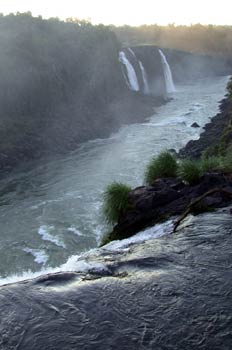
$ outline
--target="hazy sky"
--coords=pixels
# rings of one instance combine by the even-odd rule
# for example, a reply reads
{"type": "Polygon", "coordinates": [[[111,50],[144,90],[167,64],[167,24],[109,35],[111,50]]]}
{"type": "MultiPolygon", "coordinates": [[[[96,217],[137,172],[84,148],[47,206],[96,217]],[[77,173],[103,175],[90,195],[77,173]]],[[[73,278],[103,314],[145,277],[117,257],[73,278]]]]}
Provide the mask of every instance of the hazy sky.
{"type": "Polygon", "coordinates": [[[37,1],[33,0],[0,0],[0,12],[6,13],[19,11],[20,12],[31,11],[35,16],[40,14],[44,17],[59,17],[63,19],[70,17],[76,17],[81,19],[85,19],[89,18],[94,23],[114,24],[118,25],[125,24],[134,25],[154,23],[163,24],[173,23],[180,24],[202,23],[203,24],[225,24],[232,25],[232,0],[55,0],[41,0],[37,1]]]}

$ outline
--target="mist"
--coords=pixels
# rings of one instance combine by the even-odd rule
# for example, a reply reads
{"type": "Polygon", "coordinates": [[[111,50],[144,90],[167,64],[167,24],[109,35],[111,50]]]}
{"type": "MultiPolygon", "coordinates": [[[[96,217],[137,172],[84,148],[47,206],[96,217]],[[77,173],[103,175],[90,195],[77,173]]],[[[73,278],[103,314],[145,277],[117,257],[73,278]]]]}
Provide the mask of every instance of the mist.
{"type": "MultiPolygon", "coordinates": [[[[126,32],[122,32],[118,29],[101,25],[93,26],[90,22],[71,19],[65,22],[55,19],[44,20],[40,17],[35,18],[29,13],[14,15],[0,16],[1,35],[0,39],[1,49],[0,57],[1,85],[0,93],[1,115],[0,168],[5,170],[9,169],[24,161],[57,155],[75,149],[82,142],[99,137],[104,137],[116,130],[122,125],[143,119],[151,113],[155,106],[159,104],[168,97],[165,90],[163,70],[157,46],[132,46],[123,47],[122,43],[126,41],[126,32]],[[119,60],[119,51],[123,49],[137,76],[140,87],[137,94],[129,88],[122,70],[122,64],[119,60]],[[150,93],[144,93],[144,73],[147,77],[150,93]],[[134,48],[135,56],[130,51],[130,47],[134,48]]],[[[164,52],[172,68],[175,82],[196,78],[200,76],[219,75],[228,71],[227,58],[214,58],[175,51],[169,49],[164,52]]],[[[164,38],[160,41],[163,45],[164,38]]],[[[170,41],[166,40],[166,46],[170,41]]]]}

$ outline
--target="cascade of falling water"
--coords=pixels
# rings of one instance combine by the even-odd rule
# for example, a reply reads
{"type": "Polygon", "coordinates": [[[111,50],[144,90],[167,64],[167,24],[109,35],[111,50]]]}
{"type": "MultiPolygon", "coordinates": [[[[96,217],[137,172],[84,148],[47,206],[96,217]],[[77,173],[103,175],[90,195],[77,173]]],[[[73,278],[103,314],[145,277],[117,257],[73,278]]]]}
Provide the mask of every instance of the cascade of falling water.
{"type": "Polygon", "coordinates": [[[120,51],[119,54],[119,61],[124,65],[126,69],[127,76],[126,78],[124,73],[124,75],[126,82],[131,90],[134,91],[138,91],[140,90],[138,81],[135,70],[123,51],[120,51]],[[127,78],[129,79],[126,79],[127,78]]]}
{"type": "Polygon", "coordinates": [[[165,82],[167,93],[172,93],[176,91],[175,86],[173,81],[171,69],[163,52],[159,48],[160,57],[161,55],[161,60],[164,72],[165,82]]]}
{"type": "Polygon", "coordinates": [[[146,93],[146,95],[150,94],[150,91],[148,81],[147,74],[145,69],[141,61],[139,61],[139,65],[142,73],[144,88],[143,89],[145,95],[146,93]]]}
{"type": "Polygon", "coordinates": [[[128,49],[135,58],[138,61],[142,76],[143,82],[143,90],[144,94],[148,95],[149,93],[150,95],[150,90],[148,82],[147,74],[145,69],[141,61],[137,59],[136,55],[132,49],[130,48],[128,48],[128,49]]]}

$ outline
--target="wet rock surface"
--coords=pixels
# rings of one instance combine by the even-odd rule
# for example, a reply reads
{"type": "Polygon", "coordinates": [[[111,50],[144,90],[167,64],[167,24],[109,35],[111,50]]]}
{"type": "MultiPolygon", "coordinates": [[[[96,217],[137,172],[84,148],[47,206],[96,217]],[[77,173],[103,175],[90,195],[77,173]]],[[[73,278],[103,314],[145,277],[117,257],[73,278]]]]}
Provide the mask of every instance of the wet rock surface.
{"type": "Polygon", "coordinates": [[[232,286],[231,271],[232,257],[231,253],[232,237],[231,215],[229,208],[215,213],[200,215],[194,218],[187,227],[178,231],[175,235],[167,236],[131,246],[125,251],[110,251],[105,248],[97,255],[90,257],[88,261],[100,262],[105,265],[105,270],[99,273],[92,271],[88,273],[69,272],[44,276],[37,279],[4,286],[0,288],[1,317],[0,322],[0,349],[36,350],[41,349],[95,349],[157,349],[190,350],[194,349],[211,350],[230,350],[232,346],[232,286]]]}

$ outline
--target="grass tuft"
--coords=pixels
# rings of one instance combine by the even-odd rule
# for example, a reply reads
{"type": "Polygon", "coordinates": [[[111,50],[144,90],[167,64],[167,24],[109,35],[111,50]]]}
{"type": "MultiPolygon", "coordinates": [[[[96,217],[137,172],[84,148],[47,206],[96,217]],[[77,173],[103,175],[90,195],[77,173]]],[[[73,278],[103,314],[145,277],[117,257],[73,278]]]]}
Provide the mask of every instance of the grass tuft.
{"type": "Polygon", "coordinates": [[[197,184],[200,180],[201,173],[201,169],[199,163],[195,161],[191,160],[184,160],[179,166],[178,172],[178,176],[183,180],[189,184],[192,185],[197,184]]]}
{"type": "Polygon", "coordinates": [[[131,187],[128,186],[124,184],[116,182],[112,182],[114,183],[109,184],[106,189],[103,195],[104,200],[103,211],[105,217],[107,222],[112,224],[117,222],[120,216],[125,210],[129,208],[129,201],[128,197],[130,190],[131,192],[131,187]]]}
{"type": "Polygon", "coordinates": [[[222,165],[222,157],[218,156],[214,156],[204,157],[204,155],[201,159],[200,164],[200,166],[202,173],[218,170],[222,165]]]}
{"type": "Polygon", "coordinates": [[[157,178],[168,177],[176,177],[177,173],[177,169],[178,167],[176,159],[173,155],[166,151],[162,151],[157,157],[152,158],[147,167],[145,171],[145,183],[148,184],[152,184],[157,178]]]}

